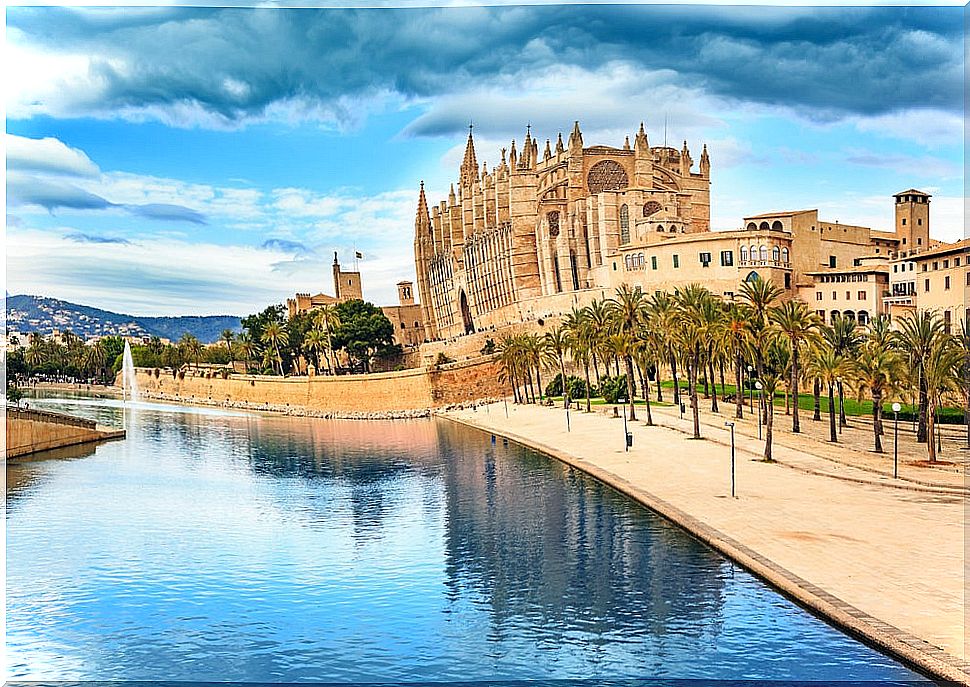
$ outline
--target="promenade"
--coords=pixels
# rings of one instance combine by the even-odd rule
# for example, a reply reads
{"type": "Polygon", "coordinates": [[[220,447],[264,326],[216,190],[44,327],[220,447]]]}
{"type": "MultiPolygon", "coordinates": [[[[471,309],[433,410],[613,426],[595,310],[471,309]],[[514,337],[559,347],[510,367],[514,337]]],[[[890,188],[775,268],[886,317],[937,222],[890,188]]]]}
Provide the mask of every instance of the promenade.
{"type": "MultiPolygon", "coordinates": [[[[907,467],[902,481],[886,476],[886,458],[858,456],[848,449],[776,431],[775,464],[760,462],[764,444],[752,435],[757,426],[745,419],[737,437],[736,498],[730,498],[730,435],[721,416],[702,413],[704,440],[690,439],[688,415],[681,421],[672,407],[653,408],[655,427],[644,426],[645,409],[637,407],[639,421],[628,425],[635,439],[631,450],[624,451],[623,420],[605,412],[570,412],[570,432],[562,407],[521,406],[497,404],[441,413],[447,417],[542,450],[582,469],[663,514],[836,624],[944,679],[970,684],[965,631],[965,549],[966,487],[963,474],[953,469],[925,471],[907,467]]],[[[791,421],[781,414],[775,416],[776,429],[791,421]]]]}

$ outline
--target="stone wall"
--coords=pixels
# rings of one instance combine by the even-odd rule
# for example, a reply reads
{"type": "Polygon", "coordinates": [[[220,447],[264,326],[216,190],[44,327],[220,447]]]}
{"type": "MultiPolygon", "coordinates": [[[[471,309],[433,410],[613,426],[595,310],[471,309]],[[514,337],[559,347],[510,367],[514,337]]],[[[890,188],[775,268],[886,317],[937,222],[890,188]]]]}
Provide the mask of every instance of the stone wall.
{"type": "Polygon", "coordinates": [[[8,459],[42,451],[122,436],[124,432],[99,430],[93,421],[73,417],[45,411],[26,410],[8,406],[6,412],[6,455],[8,459]]]}
{"type": "Polygon", "coordinates": [[[498,383],[498,365],[488,356],[431,369],[422,368],[362,375],[299,377],[281,377],[249,375],[231,375],[225,379],[220,375],[188,370],[183,377],[173,376],[172,371],[160,370],[156,377],[154,370],[139,368],[137,372],[139,388],[149,398],[196,403],[258,408],[270,408],[274,410],[299,409],[315,413],[387,413],[422,410],[506,395],[511,392],[498,383]]]}

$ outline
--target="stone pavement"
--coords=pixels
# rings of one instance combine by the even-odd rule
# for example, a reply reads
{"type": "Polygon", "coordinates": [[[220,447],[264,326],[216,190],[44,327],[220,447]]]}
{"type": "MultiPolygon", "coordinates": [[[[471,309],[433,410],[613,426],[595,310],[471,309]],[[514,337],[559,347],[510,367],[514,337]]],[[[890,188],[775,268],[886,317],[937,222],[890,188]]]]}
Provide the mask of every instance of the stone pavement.
{"type": "MultiPolygon", "coordinates": [[[[941,677],[970,685],[970,669],[966,663],[964,550],[965,498],[958,482],[909,489],[891,488],[892,479],[811,454],[813,438],[787,436],[798,444],[794,447],[776,444],[776,456],[784,465],[760,462],[763,443],[742,433],[737,437],[736,498],[731,498],[729,435],[722,418],[708,415],[722,425],[707,424],[701,429],[707,440],[694,441],[682,429],[664,426],[646,427],[642,421],[629,424],[635,440],[631,451],[624,451],[623,420],[600,413],[570,412],[571,432],[567,432],[563,408],[508,405],[508,419],[501,403],[447,413],[443,415],[548,452],[584,470],[661,513],[841,627],[941,677]],[[838,479],[811,471],[837,473],[838,479]]],[[[654,421],[680,423],[673,409],[655,409],[654,421]]]]}

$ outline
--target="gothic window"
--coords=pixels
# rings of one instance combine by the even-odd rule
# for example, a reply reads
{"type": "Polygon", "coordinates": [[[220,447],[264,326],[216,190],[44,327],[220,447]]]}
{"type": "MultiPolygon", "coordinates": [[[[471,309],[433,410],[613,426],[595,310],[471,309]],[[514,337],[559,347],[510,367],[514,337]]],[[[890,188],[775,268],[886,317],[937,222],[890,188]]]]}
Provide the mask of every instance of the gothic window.
{"type": "Polygon", "coordinates": [[[759,274],[755,271],[752,271],[746,276],[745,281],[748,282],[755,282],[761,278],[759,274]]]}
{"type": "Polygon", "coordinates": [[[664,230],[664,229],[663,225],[659,225],[657,229],[658,232],[663,232],[664,230]]]}
{"type": "Polygon", "coordinates": [[[628,187],[628,178],[626,172],[621,165],[613,160],[603,160],[592,166],[587,177],[587,187],[592,194],[607,190],[621,190],[628,187]]]}
{"type": "Polygon", "coordinates": [[[656,201],[648,201],[643,207],[642,213],[644,218],[652,215],[661,210],[661,204],[656,201]]]}
{"type": "Polygon", "coordinates": [[[577,261],[575,253],[576,252],[570,251],[570,264],[573,287],[574,290],[579,290],[579,283],[577,261]]]}
{"type": "Polygon", "coordinates": [[[630,242],[630,232],[629,209],[627,205],[623,204],[620,209],[620,241],[625,244],[630,242]]]}
{"type": "Polygon", "coordinates": [[[559,221],[559,211],[552,211],[547,214],[547,219],[550,237],[555,238],[559,235],[560,230],[559,221]]]}

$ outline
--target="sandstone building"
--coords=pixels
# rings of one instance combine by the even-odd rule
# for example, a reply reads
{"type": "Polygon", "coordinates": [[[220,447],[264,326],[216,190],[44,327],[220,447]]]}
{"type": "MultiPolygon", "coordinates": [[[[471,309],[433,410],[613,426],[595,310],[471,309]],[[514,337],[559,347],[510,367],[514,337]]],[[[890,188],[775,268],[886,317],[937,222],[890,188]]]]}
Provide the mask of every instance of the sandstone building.
{"type": "Polygon", "coordinates": [[[725,298],[733,298],[742,282],[760,277],[782,287],[787,298],[800,297],[829,321],[835,315],[845,315],[865,321],[888,310],[890,261],[937,249],[929,234],[929,195],[912,188],[895,195],[895,224],[891,233],[827,220],[814,209],[766,213],[747,217],[736,231],[710,231],[711,161],[704,145],[696,168],[686,141],[681,149],[650,145],[643,126],[620,147],[585,146],[578,122],[564,145],[560,134],[554,146],[547,140],[542,153],[529,128],[520,154],[514,140],[496,167],[479,166],[473,137],[470,131],[457,181],[446,200],[429,205],[422,183],[418,198],[414,244],[417,279],[427,340],[437,340],[565,314],[573,307],[611,296],[620,284],[638,285],[650,293],[698,282],[725,298]]]}
{"type": "MultiPolygon", "coordinates": [[[[363,299],[361,275],[359,271],[343,271],[335,251],[332,269],[334,288],[334,295],[299,293],[287,300],[288,317],[292,318],[298,314],[322,307],[356,299],[363,299]]],[[[419,345],[426,339],[421,307],[415,303],[413,285],[409,280],[397,283],[398,297],[398,305],[380,306],[382,311],[394,326],[396,343],[410,347],[419,345]]]]}

